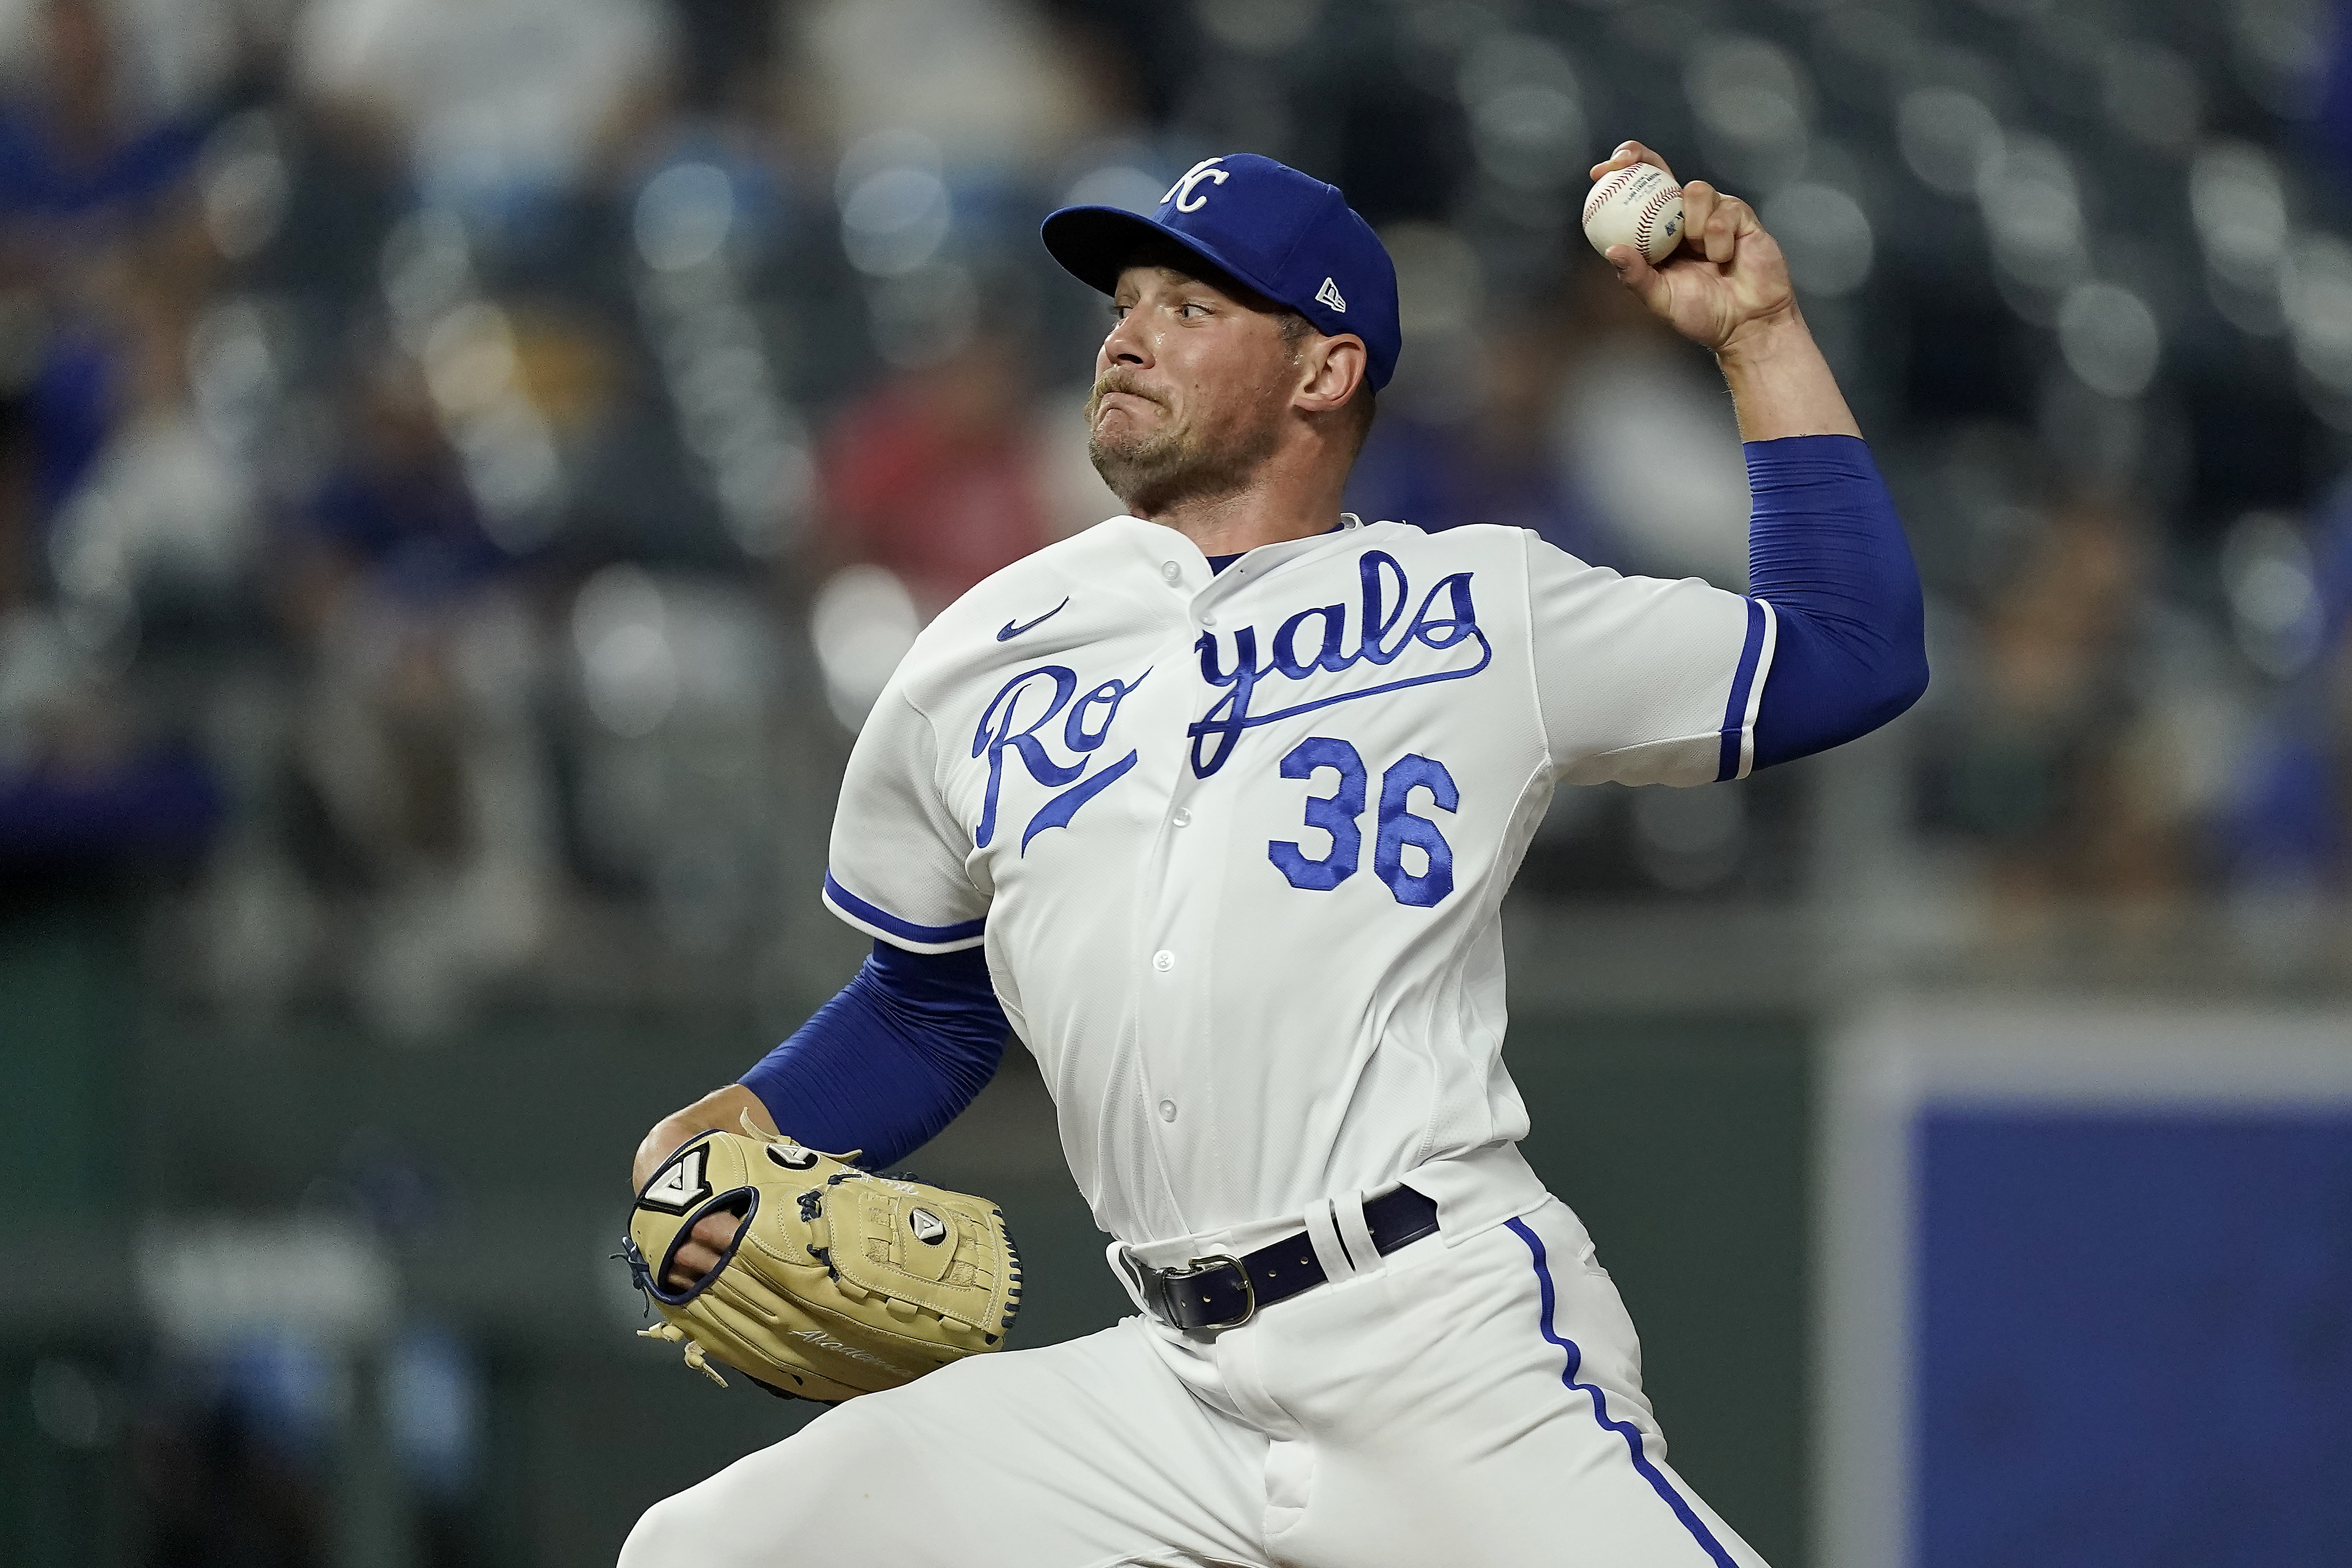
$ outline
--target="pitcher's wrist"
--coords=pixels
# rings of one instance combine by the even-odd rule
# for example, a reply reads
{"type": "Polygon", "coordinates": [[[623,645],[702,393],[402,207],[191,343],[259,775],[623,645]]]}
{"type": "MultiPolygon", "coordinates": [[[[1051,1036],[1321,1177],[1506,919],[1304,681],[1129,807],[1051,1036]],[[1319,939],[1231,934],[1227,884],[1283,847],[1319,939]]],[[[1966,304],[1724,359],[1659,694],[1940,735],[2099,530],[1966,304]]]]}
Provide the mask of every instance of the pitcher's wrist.
{"type": "Polygon", "coordinates": [[[1762,364],[1787,353],[1815,351],[1810,331],[1793,298],[1785,306],[1740,324],[1715,351],[1718,361],[1727,371],[1762,364]]]}

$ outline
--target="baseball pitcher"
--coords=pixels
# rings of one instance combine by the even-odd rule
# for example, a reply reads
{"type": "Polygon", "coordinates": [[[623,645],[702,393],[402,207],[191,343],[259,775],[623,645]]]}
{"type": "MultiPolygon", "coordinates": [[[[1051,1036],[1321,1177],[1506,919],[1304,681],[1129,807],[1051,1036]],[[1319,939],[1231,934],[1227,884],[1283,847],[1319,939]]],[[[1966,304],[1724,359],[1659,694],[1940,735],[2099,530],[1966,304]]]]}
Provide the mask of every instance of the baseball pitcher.
{"type": "MultiPolygon", "coordinates": [[[[1502,1061],[1506,992],[1498,908],[1559,783],[1704,786],[1842,743],[1886,722],[1925,689],[1920,588],[1893,505],[1793,297],[1781,253],[1746,204],[1693,181],[1679,247],[1654,266],[1631,246],[1607,253],[1624,285],[1717,360],[1735,400],[1752,483],[1751,592],[1618,575],[1502,527],[1419,528],[1341,515],[1342,487],[1401,349],[1392,265],[1339,191],[1261,156],[1203,160],[1146,216],[1098,206],[1056,211],[1042,230],[1053,258],[1110,301],[1087,413],[1093,461],[1128,510],[984,580],[927,628],[871,714],[847,767],[822,896],[876,947],[842,995],[742,1079],[659,1123],[638,1151],[632,1262],[688,1359],[839,1407],[645,1514],[620,1556],[625,1568],[777,1568],[851,1561],[908,1568],[1105,1568],[1113,1564],[1338,1568],[1583,1564],[1620,1568],[1754,1568],[1761,1560],[1675,1473],[1641,1385],[1636,1335],[1581,1224],[1520,1157],[1528,1114],[1502,1061]],[[1137,1314],[1079,1342],[995,1354],[1019,1302],[1018,1259],[986,1202],[871,1175],[940,1130],[988,1082],[1010,1032],[1034,1052],[1055,1103],[1063,1147],[1137,1314]]],[[[1594,176],[1658,157],[1629,141],[1594,176]]]]}

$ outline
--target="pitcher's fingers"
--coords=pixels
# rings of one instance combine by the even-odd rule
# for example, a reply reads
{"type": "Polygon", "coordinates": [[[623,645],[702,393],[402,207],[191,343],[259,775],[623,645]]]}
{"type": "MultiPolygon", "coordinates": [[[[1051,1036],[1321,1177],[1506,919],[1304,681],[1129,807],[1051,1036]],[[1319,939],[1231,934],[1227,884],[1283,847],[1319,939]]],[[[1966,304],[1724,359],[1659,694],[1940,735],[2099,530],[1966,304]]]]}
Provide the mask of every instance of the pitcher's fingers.
{"type": "Polygon", "coordinates": [[[1739,205],[1732,199],[1719,197],[1709,215],[1702,235],[1702,241],[1707,260],[1718,264],[1727,264],[1734,258],[1739,219],[1739,205]]]}
{"type": "Polygon", "coordinates": [[[1719,193],[1709,220],[1706,236],[1706,253],[1710,260],[1727,264],[1734,259],[1739,236],[1760,227],[1753,209],[1745,201],[1719,193]]]}
{"type": "Polygon", "coordinates": [[[1641,162],[1647,162],[1666,171],[1671,179],[1672,172],[1662,156],[1637,141],[1629,140],[1619,144],[1608,159],[1592,166],[1589,176],[1596,181],[1606,172],[1641,162]]]}
{"type": "Polygon", "coordinates": [[[682,1291],[700,1281],[718,1263],[719,1256],[692,1243],[680,1248],[663,1281],[666,1287],[673,1291],[682,1291]]]}
{"type": "Polygon", "coordinates": [[[1681,249],[1714,258],[1709,252],[1706,239],[1706,229],[1722,198],[1715,187],[1706,182],[1694,180],[1683,185],[1684,225],[1681,249]]]}
{"type": "Polygon", "coordinates": [[[1609,247],[1603,257],[1615,268],[1620,280],[1647,304],[1656,308],[1658,292],[1664,287],[1664,279],[1635,246],[1622,244],[1609,247]]]}
{"type": "Polygon", "coordinates": [[[1734,256],[1738,236],[1753,219],[1752,212],[1740,199],[1727,195],[1705,182],[1694,181],[1684,187],[1685,216],[1685,245],[1711,262],[1727,265],[1734,256]]]}
{"type": "Polygon", "coordinates": [[[724,1212],[708,1215],[697,1223],[692,1233],[694,1239],[717,1253],[723,1252],[748,1220],[724,1212]]]}

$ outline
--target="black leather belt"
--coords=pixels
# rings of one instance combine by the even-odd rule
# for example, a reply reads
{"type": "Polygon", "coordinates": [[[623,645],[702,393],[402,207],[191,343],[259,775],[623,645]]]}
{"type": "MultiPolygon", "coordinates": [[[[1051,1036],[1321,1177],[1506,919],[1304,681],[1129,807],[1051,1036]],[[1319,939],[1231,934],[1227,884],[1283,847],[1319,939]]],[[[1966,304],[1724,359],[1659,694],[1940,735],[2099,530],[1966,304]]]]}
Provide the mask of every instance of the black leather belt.
{"type": "MultiPolygon", "coordinates": [[[[1187,1330],[1232,1328],[1246,1322],[1258,1311],[1325,1281],[1328,1277],[1307,1233],[1304,1231],[1239,1258],[1222,1255],[1199,1258],[1177,1269],[1154,1270],[1128,1256],[1123,1260],[1137,1279],[1141,1298],[1154,1314],[1174,1326],[1187,1330]]],[[[1363,1204],[1363,1214],[1376,1250],[1383,1257],[1439,1229],[1436,1202],[1413,1188],[1402,1186],[1363,1204]]]]}

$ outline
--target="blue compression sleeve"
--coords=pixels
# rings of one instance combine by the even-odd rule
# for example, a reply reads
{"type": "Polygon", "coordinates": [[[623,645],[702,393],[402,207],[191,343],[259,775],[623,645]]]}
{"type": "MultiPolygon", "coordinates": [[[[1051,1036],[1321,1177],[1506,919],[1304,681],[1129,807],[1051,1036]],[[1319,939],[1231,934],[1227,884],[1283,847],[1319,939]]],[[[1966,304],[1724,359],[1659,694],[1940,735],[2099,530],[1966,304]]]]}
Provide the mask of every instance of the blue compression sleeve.
{"type": "Polygon", "coordinates": [[[1927,685],[1922,594],[1916,566],[1890,496],[1864,442],[1849,435],[1814,435],[1747,444],[1745,451],[1752,496],[1750,531],[1751,596],[1771,604],[1777,622],[1775,651],[1757,715],[1753,766],[1759,768],[1828,749],[1882,726],[1915,704],[1927,685]]]}
{"type": "Polygon", "coordinates": [[[862,1148],[862,1163],[876,1169],[894,1165],[941,1131],[984,1088],[998,1069],[1010,1031],[979,947],[939,955],[918,955],[877,940],[872,955],[846,987],[740,1080],[757,1094],[780,1129],[808,1146],[833,1153],[862,1148]]]}

